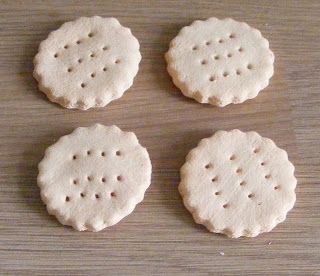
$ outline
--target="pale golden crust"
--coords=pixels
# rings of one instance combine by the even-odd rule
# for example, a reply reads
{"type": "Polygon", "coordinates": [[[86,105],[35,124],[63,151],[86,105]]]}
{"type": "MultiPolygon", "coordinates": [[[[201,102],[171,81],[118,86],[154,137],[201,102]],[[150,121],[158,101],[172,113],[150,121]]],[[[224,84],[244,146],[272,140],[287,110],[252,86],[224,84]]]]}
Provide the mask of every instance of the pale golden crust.
{"type": "Polygon", "coordinates": [[[113,225],[132,212],[136,205],[143,200],[144,194],[151,182],[151,164],[148,153],[139,143],[133,132],[124,132],[115,126],[108,127],[97,124],[87,128],[78,128],[68,135],[62,137],[53,145],[48,148],[43,159],[39,164],[38,184],[41,190],[41,196],[50,214],[55,215],[62,224],[69,225],[80,231],[86,230],[93,231],[99,231],[106,227],[113,225]]]}
{"type": "Polygon", "coordinates": [[[41,42],[38,53],[34,59],[34,76],[37,80],[39,84],[39,89],[46,94],[51,101],[58,103],[67,108],[75,108],[85,110],[92,107],[101,107],[106,105],[111,101],[121,97],[126,90],[132,85],[134,77],[137,74],[141,57],[139,49],[139,43],[128,28],[122,27],[116,18],[102,18],[98,16],[88,18],[83,17],[71,22],[66,22],[57,30],[50,33],[47,39],[41,42]]]}
{"type": "Polygon", "coordinates": [[[185,96],[190,97],[201,103],[208,103],[222,107],[231,103],[241,103],[247,99],[251,99],[257,96],[259,92],[269,84],[269,80],[273,74],[274,55],[270,49],[268,41],[264,38],[259,31],[242,22],[238,22],[228,18],[221,20],[214,18],[210,18],[205,21],[195,21],[189,26],[183,28],[175,38],[171,41],[169,49],[165,56],[168,65],[167,69],[174,83],[182,92],[185,96]]]}
{"type": "Polygon", "coordinates": [[[284,220],[288,211],[293,207],[295,200],[296,179],[294,175],[294,167],[288,159],[287,153],[276,146],[272,140],[262,137],[255,132],[249,132],[245,133],[238,130],[227,131],[219,131],[209,138],[202,139],[197,147],[190,151],[186,158],[186,162],[181,169],[181,181],[179,187],[185,206],[192,214],[196,222],[205,225],[210,232],[222,233],[234,238],[242,236],[253,237],[263,232],[271,231],[276,225],[284,220]]]}

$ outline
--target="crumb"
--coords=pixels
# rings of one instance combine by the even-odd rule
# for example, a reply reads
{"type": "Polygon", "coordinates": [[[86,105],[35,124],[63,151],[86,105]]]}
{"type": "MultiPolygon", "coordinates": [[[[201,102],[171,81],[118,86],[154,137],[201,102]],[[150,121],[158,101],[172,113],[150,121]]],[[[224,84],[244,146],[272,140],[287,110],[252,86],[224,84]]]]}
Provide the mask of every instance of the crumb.
{"type": "Polygon", "coordinates": [[[268,245],[271,245],[273,243],[270,241],[269,240],[268,245]]]}
{"type": "Polygon", "coordinates": [[[222,256],[226,255],[225,254],[225,253],[221,251],[221,252],[218,253],[222,256]]]}

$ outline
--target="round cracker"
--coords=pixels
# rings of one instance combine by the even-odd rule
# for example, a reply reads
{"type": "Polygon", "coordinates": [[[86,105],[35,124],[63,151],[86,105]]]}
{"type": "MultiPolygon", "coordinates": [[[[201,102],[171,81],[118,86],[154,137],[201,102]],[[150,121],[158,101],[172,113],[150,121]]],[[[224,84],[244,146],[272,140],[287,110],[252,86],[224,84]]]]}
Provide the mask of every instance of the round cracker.
{"type": "Polygon", "coordinates": [[[165,56],[168,64],[167,69],[172,78],[175,85],[179,88],[185,96],[193,98],[201,103],[208,103],[222,107],[231,103],[241,103],[248,99],[251,99],[257,96],[259,92],[269,84],[269,80],[273,74],[274,55],[269,48],[269,42],[263,37],[259,31],[242,22],[238,22],[229,18],[222,20],[215,18],[210,18],[205,21],[195,21],[189,26],[183,28],[175,38],[171,41],[169,50],[165,56]]]}
{"type": "Polygon", "coordinates": [[[38,184],[41,190],[41,196],[50,214],[55,215],[62,224],[69,225],[80,231],[86,230],[93,231],[99,231],[106,227],[113,225],[132,212],[137,204],[143,200],[144,194],[151,182],[151,164],[147,150],[140,145],[134,133],[121,131],[117,126],[107,127],[99,124],[86,128],[82,127],[78,128],[68,135],[62,137],[45,151],[45,155],[39,166],[38,184]]]}
{"type": "Polygon", "coordinates": [[[294,175],[294,167],[288,159],[287,153],[276,146],[272,140],[262,137],[254,131],[245,133],[238,130],[219,131],[209,138],[202,139],[197,147],[190,151],[186,158],[186,162],[181,169],[181,181],[179,187],[185,206],[192,214],[196,222],[204,225],[212,232],[225,234],[230,237],[236,238],[241,236],[254,237],[260,233],[270,231],[279,223],[285,220],[288,211],[293,207],[295,200],[296,179],[294,175]]]}
{"type": "Polygon", "coordinates": [[[88,18],[83,17],[71,22],[64,23],[58,30],[51,32],[47,39],[41,42],[38,53],[35,57],[34,62],[35,66],[34,71],[34,77],[39,81],[39,89],[45,93],[51,101],[58,103],[67,108],[75,108],[85,110],[92,107],[101,107],[106,105],[111,101],[121,97],[126,90],[132,85],[134,78],[138,71],[139,65],[141,58],[138,40],[134,37],[129,29],[122,26],[116,18],[102,18],[98,16],[88,18]]]}

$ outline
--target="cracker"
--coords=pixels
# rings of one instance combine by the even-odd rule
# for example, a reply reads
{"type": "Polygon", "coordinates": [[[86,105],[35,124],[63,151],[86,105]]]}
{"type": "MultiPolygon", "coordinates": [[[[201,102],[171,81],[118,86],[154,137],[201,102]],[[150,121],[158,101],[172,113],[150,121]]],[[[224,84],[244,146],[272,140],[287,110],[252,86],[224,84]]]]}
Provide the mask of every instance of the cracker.
{"type": "Polygon", "coordinates": [[[202,139],[196,148],[190,151],[181,170],[181,181],[179,185],[179,189],[186,207],[192,214],[196,222],[205,225],[210,232],[221,233],[233,238],[242,236],[253,237],[260,233],[270,231],[279,223],[285,220],[287,213],[293,206],[295,202],[295,195],[296,179],[294,175],[294,167],[288,159],[287,153],[276,146],[272,140],[262,137],[255,132],[242,132],[238,130],[219,131],[209,138],[202,139]]]}
{"type": "Polygon", "coordinates": [[[71,226],[80,231],[86,230],[93,231],[99,231],[118,222],[133,211],[136,205],[143,200],[144,194],[151,182],[151,164],[147,150],[140,145],[134,133],[121,131],[117,126],[108,127],[98,124],[86,128],[84,127],[77,128],[70,134],[62,137],[53,145],[46,150],[44,158],[39,164],[38,184],[41,190],[41,198],[46,205],[49,213],[56,216],[62,224],[71,226]]]}
{"type": "Polygon", "coordinates": [[[51,101],[58,103],[67,108],[75,108],[85,110],[92,107],[102,107],[106,105],[111,101],[121,97],[126,90],[132,85],[134,77],[137,74],[141,57],[139,49],[139,42],[132,34],[130,29],[124,27],[114,18],[102,18],[98,16],[88,18],[83,17],[71,22],[64,23],[58,30],[51,32],[46,40],[42,41],[39,47],[39,51],[34,60],[34,76],[37,80],[39,84],[39,89],[44,92],[51,101]]]}
{"type": "Polygon", "coordinates": [[[248,99],[256,97],[261,90],[268,86],[269,80],[273,74],[274,55],[269,48],[269,42],[264,38],[259,31],[242,22],[238,22],[229,18],[221,20],[214,18],[210,18],[205,21],[195,21],[189,26],[183,28],[175,38],[171,41],[169,49],[165,56],[168,64],[167,69],[172,78],[174,83],[182,92],[186,96],[192,98],[201,103],[207,103],[223,107],[231,103],[241,103],[248,99]]]}

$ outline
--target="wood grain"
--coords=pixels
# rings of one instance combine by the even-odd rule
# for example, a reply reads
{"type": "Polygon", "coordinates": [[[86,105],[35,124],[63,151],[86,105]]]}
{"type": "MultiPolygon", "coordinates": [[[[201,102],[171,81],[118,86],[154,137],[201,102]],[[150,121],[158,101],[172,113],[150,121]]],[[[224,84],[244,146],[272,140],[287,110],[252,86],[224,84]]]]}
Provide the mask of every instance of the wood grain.
{"type": "Polygon", "coordinates": [[[307,0],[294,1],[104,1],[0,1],[0,229],[0,275],[143,275],[240,275],[320,275],[320,249],[319,189],[320,167],[319,153],[320,145],[320,85],[319,81],[320,65],[320,2],[307,0]],[[208,233],[204,227],[195,224],[190,215],[183,206],[177,190],[180,168],[188,151],[202,138],[211,135],[216,129],[257,130],[262,135],[268,137],[287,150],[295,166],[298,179],[297,202],[287,219],[273,231],[253,239],[231,239],[208,233]],[[117,225],[99,233],[79,233],[60,225],[55,218],[49,216],[40,200],[39,191],[36,185],[37,167],[46,147],[62,135],[69,133],[76,127],[89,125],[96,122],[117,125],[125,130],[134,131],[143,145],[147,147],[153,163],[152,185],[147,192],[144,200],[133,213],[117,225]],[[132,88],[121,98],[105,108],[84,112],[67,110],[49,102],[37,88],[32,76],[32,61],[40,41],[64,22],[83,16],[97,15],[117,17],[123,25],[130,27],[141,43],[142,61],[140,70],[132,88]],[[196,19],[204,19],[212,16],[221,18],[229,17],[246,22],[259,29],[269,41],[276,58],[275,74],[269,87],[256,98],[243,104],[217,108],[201,105],[182,96],[178,89],[174,87],[166,71],[163,57],[169,42],[181,28],[196,19]]]}

